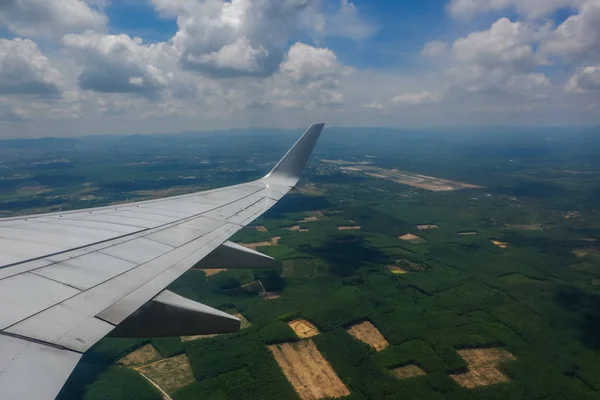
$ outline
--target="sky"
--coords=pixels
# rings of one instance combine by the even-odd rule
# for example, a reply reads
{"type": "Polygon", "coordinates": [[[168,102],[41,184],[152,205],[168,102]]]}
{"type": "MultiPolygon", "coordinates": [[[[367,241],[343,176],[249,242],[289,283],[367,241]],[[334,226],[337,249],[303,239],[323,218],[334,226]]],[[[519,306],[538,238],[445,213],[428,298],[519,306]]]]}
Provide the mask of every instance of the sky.
{"type": "Polygon", "coordinates": [[[600,126],[600,0],[155,0],[0,0],[0,138],[15,138],[103,134],[159,133],[257,127],[298,128],[319,120],[340,127],[469,128],[485,126],[528,127],[565,127],[600,126]]]}

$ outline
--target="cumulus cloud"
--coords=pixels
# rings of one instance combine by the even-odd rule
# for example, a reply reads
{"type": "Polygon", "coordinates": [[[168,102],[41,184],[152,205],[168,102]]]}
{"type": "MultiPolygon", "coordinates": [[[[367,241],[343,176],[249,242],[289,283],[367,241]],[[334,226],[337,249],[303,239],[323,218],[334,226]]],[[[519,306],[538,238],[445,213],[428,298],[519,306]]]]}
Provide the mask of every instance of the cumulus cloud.
{"type": "Polygon", "coordinates": [[[68,34],[62,40],[68,54],[74,56],[82,68],[78,80],[79,86],[84,89],[100,92],[113,93],[137,93],[151,97],[169,86],[173,77],[169,71],[165,70],[165,66],[169,64],[173,58],[169,46],[164,43],[146,45],[141,38],[132,38],[125,34],[117,35],[104,35],[91,32],[87,32],[83,34],[68,34]]]}
{"type": "Polygon", "coordinates": [[[431,41],[426,43],[420,53],[421,56],[432,58],[438,57],[444,54],[449,48],[448,43],[441,41],[431,41]]]}
{"type": "Polygon", "coordinates": [[[106,16],[100,9],[102,3],[87,2],[82,0],[1,0],[0,5],[0,26],[6,27],[9,31],[25,37],[42,36],[58,37],[63,34],[73,32],[81,32],[88,29],[103,30],[107,22],[106,16]]]}
{"type": "Polygon", "coordinates": [[[501,18],[485,31],[474,32],[463,38],[457,39],[452,46],[455,63],[447,69],[448,85],[454,90],[463,90],[470,93],[482,93],[493,94],[508,93],[538,96],[537,90],[546,90],[550,84],[548,80],[543,74],[536,72],[540,66],[548,64],[546,58],[536,52],[534,48],[537,42],[547,34],[548,26],[538,27],[519,22],[512,22],[506,18],[501,18]]]}
{"type": "Polygon", "coordinates": [[[600,91],[600,64],[595,66],[587,66],[581,69],[572,76],[567,83],[566,88],[565,86],[566,91],[574,93],[581,93],[593,91],[600,91]]]}
{"type": "Polygon", "coordinates": [[[186,68],[217,77],[222,76],[268,75],[275,72],[284,56],[284,50],[288,41],[304,23],[304,12],[315,5],[312,0],[234,0],[227,2],[220,0],[209,0],[202,2],[186,0],[152,0],[155,8],[165,15],[177,17],[178,31],[172,40],[174,47],[177,51],[180,63],[186,68]]]}
{"type": "Polygon", "coordinates": [[[35,43],[30,40],[17,38],[12,40],[4,39],[0,39],[0,94],[9,95],[58,95],[60,91],[59,88],[60,73],[52,67],[49,61],[40,51],[35,43]]]}
{"type": "Polygon", "coordinates": [[[561,24],[542,42],[541,49],[544,53],[561,57],[571,61],[579,61],[592,59],[596,60],[600,59],[600,0],[588,0],[580,9],[576,15],[571,16],[561,24]]]}
{"type": "Polygon", "coordinates": [[[507,18],[502,18],[492,24],[490,30],[471,33],[467,37],[456,40],[452,46],[455,57],[460,61],[491,67],[499,65],[508,66],[518,70],[527,70],[546,62],[545,60],[535,53],[532,46],[539,34],[526,25],[520,22],[512,22],[507,18]]]}
{"type": "Polygon", "coordinates": [[[286,60],[281,65],[281,71],[288,75],[294,80],[300,82],[305,82],[308,80],[317,80],[332,77],[342,72],[342,68],[338,62],[337,58],[334,52],[326,48],[316,48],[303,43],[295,43],[289,50],[286,60]]]}

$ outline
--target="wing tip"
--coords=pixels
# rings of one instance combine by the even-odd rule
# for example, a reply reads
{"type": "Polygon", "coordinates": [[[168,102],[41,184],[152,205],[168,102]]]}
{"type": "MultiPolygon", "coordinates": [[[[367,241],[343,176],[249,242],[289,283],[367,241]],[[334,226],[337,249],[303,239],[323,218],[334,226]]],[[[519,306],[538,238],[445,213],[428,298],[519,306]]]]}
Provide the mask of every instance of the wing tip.
{"type": "Polygon", "coordinates": [[[326,123],[319,122],[312,124],[277,164],[263,179],[275,180],[286,186],[293,187],[298,181],[304,168],[326,123]]]}

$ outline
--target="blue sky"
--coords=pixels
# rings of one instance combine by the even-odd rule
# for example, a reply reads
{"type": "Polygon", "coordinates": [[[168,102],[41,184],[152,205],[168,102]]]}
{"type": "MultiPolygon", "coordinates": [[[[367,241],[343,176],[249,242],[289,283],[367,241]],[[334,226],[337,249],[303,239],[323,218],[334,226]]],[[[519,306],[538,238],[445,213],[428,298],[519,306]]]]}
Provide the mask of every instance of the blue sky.
{"type": "Polygon", "coordinates": [[[443,127],[480,126],[600,126],[600,0],[424,0],[420,1],[306,0],[16,0],[0,9],[0,137],[73,136],[84,134],[174,132],[184,130],[243,128],[248,126],[299,127],[320,119],[337,126],[443,127]]]}

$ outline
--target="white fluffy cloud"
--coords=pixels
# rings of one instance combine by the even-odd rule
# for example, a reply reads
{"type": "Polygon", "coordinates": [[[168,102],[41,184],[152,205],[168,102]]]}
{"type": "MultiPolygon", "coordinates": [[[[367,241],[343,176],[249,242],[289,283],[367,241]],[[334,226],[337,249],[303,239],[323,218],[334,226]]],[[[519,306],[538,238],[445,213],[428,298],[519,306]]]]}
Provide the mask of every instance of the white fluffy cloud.
{"type": "Polygon", "coordinates": [[[512,22],[507,18],[502,18],[492,24],[490,30],[471,33],[467,37],[456,40],[452,46],[455,57],[462,62],[475,64],[492,68],[498,65],[509,67],[515,70],[529,70],[545,62],[540,56],[535,53],[532,46],[538,34],[527,25],[519,22],[512,22]]]}
{"type": "Polygon", "coordinates": [[[286,60],[281,65],[281,70],[290,76],[295,81],[304,83],[309,80],[317,80],[335,76],[341,72],[342,68],[338,62],[336,55],[330,50],[326,48],[317,48],[301,43],[296,43],[290,47],[286,60]]]}
{"type": "Polygon", "coordinates": [[[571,61],[596,60],[600,59],[600,0],[589,0],[579,8],[579,12],[575,15],[571,16],[557,27],[542,44],[541,48],[544,53],[557,56],[562,57],[571,61]]]}
{"type": "Polygon", "coordinates": [[[595,66],[588,66],[581,69],[574,74],[568,81],[565,89],[569,92],[577,93],[581,93],[593,91],[600,92],[600,64],[595,66]]]}
{"type": "Polygon", "coordinates": [[[4,39],[0,39],[0,95],[58,95],[60,91],[59,88],[59,83],[61,75],[57,70],[52,67],[49,61],[40,51],[35,43],[30,40],[17,38],[12,40],[4,39]]]}
{"type": "Polygon", "coordinates": [[[79,86],[83,89],[109,93],[137,93],[152,97],[169,86],[174,76],[167,69],[173,58],[170,47],[164,43],[145,45],[141,38],[132,38],[125,34],[117,35],[104,35],[91,32],[87,32],[83,34],[68,34],[62,40],[68,54],[74,57],[82,67],[78,79],[79,86]]]}
{"type": "Polygon", "coordinates": [[[314,6],[313,0],[234,0],[227,2],[220,0],[208,0],[201,2],[186,0],[153,0],[154,5],[163,15],[176,16],[179,30],[172,40],[174,47],[177,51],[180,63],[186,68],[198,71],[213,76],[269,75],[275,72],[284,55],[284,50],[288,41],[304,23],[305,11],[314,6]]]}
{"type": "Polygon", "coordinates": [[[455,64],[448,68],[449,85],[455,90],[464,90],[471,93],[516,93],[535,96],[543,96],[537,90],[545,92],[549,85],[548,79],[542,74],[537,72],[538,67],[545,65],[549,62],[534,50],[534,46],[540,38],[545,36],[547,27],[537,28],[521,22],[512,22],[506,18],[502,18],[492,24],[489,30],[472,33],[465,37],[457,39],[452,46],[455,64]]]}
{"type": "Polygon", "coordinates": [[[106,16],[99,10],[98,3],[88,2],[81,0],[1,0],[0,5],[0,25],[12,32],[24,37],[43,36],[58,37],[64,33],[75,32],[81,32],[88,29],[103,30],[107,22],[106,16]]]}

